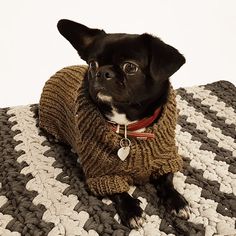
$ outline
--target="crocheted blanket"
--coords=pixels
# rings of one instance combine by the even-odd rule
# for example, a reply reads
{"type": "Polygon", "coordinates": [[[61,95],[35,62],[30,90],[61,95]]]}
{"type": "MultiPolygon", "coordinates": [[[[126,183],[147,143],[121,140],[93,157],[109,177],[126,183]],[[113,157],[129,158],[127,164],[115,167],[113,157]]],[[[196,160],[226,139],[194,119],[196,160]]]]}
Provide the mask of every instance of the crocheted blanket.
{"type": "Polygon", "coordinates": [[[147,220],[143,228],[138,231],[129,229],[121,224],[111,201],[107,199],[92,196],[84,183],[84,177],[77,156],[68,146],[48,141],[44,134],[38,129],[38,122],[37,105],[23,106],[0,109],[0,235],[50,235],[55,236],[64,235],[73,236],[71,235],[93,236],[100,235],[107,236],[111,235],[116,236],[128,235],[132,236],[151,235],[200,235],[236,235],[236,95],[236,87],[227,81],[220,81],[208,85],[177,89],[177,106],[180,114],[176,131],[176,138],[180,153],[184,159],[184,170],[175,175],[174,184],[178,191],[183,194],[190,204],[191,208],[191,217],[187,222],[168,214],[156,195],[154,188],[149,184],[138,187],[132,186],[129,193],[142,201],[141,206],[147,214],[147,220]]]}

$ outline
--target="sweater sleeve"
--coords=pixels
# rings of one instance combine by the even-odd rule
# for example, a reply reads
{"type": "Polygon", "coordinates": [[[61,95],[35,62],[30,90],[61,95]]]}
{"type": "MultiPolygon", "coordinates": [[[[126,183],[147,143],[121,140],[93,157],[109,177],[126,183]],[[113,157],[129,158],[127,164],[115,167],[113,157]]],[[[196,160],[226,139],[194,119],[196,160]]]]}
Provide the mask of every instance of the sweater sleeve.
{"type": "Polygon", "coordinates": [[[104,176],[92,178],[87,179],[87,183],[89,188],[93,194],[97,195],[101,195],[103,196],[107,195],[111,195],[115,193],[119,193],[128,191],[130,187],[129,186],[130,182],[128,177],[115,175],[111,176],[105,175],[107,176],[104,176]]]}

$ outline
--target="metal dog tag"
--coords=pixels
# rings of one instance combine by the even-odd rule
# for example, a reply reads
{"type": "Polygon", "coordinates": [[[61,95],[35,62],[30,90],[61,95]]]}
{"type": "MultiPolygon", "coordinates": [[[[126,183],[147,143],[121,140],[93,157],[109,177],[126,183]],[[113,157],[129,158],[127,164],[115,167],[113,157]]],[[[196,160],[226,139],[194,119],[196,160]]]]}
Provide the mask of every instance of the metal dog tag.
{"type": "Polygon", "coordinates": [[[120,147],[117,153],[118,157],[123,161],[127,158],[130,152],[131,141],[127,138],[127,127],[125,124],[125,131],[124,138],[120,140],[120,147]]]}
{"type": "Polygon", "coordinates": [[[120,143],[120,147],[117,153],[118,157],[123,161],[127,158],[130,152],[131,141],[127,138],[122,138],[124,139],[121,139],[120,143]]]}
{"type": "Polygon", "coordinates": [[[117,154],[119,158],[123,161],[126,159],[130,152],[130,147],[128,146],[126,147],[122,147],[118,150],[117,154]]]}

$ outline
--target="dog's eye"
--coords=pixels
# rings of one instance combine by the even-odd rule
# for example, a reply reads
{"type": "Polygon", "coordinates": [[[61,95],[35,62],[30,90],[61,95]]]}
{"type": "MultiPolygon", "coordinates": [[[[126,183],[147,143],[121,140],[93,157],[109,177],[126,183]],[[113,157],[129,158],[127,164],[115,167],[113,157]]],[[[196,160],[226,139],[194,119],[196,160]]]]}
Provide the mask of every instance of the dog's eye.
{"type": "Polygon", "coordinates": [[[123,70],[125,73],[130,75],[134,74],[138,71],[139,67],[135,64],[130,62],[126,62],[125,64],[124,62],[122,69],[123,67],[123,70]]]}
{"type": "Polygon", "coordinates": [[[90,61],[89,64],[89,69],[96,70],[98,67],[98,62],[94,60],[92,61],[90,61]]]}

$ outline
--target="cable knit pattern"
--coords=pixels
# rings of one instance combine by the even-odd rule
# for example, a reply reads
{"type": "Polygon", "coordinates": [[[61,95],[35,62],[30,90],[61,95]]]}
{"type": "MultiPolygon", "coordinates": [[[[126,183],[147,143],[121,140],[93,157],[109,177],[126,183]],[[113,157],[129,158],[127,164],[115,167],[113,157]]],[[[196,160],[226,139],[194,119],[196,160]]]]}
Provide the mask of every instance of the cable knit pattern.
{"type": "Polygon", "coordinates": [[[83,66],[73,66],[62,69],[49,79],[46,83],[41,96],[39,111],[40,123],[40,127],[44,129],[58,139],[71,145],[78,154],[81,164],[86,176],[88,186],[95,195],[108,195],[129,190],[129,185],[146,183],[152,174],[158,175],[162,175],[166,173],[179,171],[182,166],[182,160],[177,151],[175,143],[176,109],[175,93],[171,86],[168,97],[168,102],[163,106],[163,110],[158,122],[147,128],[147,132],[155,133],[155,138],[146,140],[142,140],[135,138],[130,138],[131,142],[131,150],[129,156],[122,162],[117,155],[120,141],[123,137],[111,130],[107,121],[102,115],[89,97],[85,87],[84,79],[87,67],[83,66]]]}

